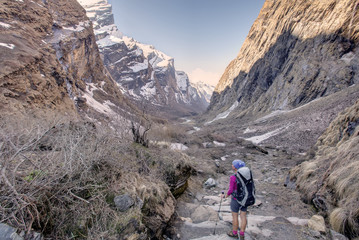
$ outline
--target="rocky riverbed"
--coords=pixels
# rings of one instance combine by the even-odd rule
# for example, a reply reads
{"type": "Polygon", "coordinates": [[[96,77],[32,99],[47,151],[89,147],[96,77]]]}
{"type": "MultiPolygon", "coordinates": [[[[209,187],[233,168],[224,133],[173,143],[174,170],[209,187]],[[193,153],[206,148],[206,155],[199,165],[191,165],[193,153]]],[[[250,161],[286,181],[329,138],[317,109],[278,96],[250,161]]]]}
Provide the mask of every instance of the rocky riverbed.
{"type": "Polygon", "coordinates": [[[231,230],[232,218],[229,205],[230,199],[220,199],[220,193],[228,190],[229,178],[232,173],[231,162],[237,158],[244,160],[248,166],[252,169],[256,185],[257,200],[255,205],[248,209],[248,226],[246,230],[246,239],[346,239],[345,237],[329,229],[321,217],[313,217],[317,214],[312,206],[302,202],[299,194],[295,189],[295,185],[285,181],[289,170],[304,158],[303,154],[299,154],[288,152],[282,149],[263,146],[257,146],[247,141],[214,141],[204,144],[199,148],[193,146],[186,150],[195,162],[197,172],[191,179],[188,190],[178,201],[176,216],[166,234],[165,239],[217,239],[232,239],[225,234],[231,230]]]}

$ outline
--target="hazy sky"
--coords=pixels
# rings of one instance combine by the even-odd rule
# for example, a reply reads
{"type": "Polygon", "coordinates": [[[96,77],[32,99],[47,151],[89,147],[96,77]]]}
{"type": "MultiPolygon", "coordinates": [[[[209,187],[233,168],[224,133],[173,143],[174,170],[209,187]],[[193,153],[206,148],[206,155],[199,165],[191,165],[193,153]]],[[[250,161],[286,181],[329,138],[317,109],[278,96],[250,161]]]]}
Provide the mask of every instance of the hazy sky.
{"type": "Polygon", "coordinates": [[[260,10],[264,3],[264,0],[107,0],[113,7],[113,13],[115,18],[115,22],[119,29],[126,35],[135,39],[140,42],[153,45],[154,47],[175,59],[175,65],[176,69],[185,71],[190,77],[191,81],[205,81],[215,85],[224,71],[226,67],[237,55],[241,46],[260,10]]]}

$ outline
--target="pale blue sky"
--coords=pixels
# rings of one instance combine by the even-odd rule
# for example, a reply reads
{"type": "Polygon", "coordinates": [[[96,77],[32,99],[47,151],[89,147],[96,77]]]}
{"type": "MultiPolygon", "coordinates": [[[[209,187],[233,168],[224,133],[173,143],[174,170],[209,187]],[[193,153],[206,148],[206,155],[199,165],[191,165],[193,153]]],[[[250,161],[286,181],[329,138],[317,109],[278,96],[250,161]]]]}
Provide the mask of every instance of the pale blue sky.
{"type": "Polygon", "coordinates": [[[227,66],[237,55],[244,40],[264,3],[264,0],[107,0],[113,7],[113,11],[115,18],[115,22],[119,29],[126,35],[135,39],[140,42],[153,45],[159,50],[175,59],[175,66],[177,70],[182,70],[188,73],[192,81],[205,80],[214,84],[217,82],[227,66]]]}

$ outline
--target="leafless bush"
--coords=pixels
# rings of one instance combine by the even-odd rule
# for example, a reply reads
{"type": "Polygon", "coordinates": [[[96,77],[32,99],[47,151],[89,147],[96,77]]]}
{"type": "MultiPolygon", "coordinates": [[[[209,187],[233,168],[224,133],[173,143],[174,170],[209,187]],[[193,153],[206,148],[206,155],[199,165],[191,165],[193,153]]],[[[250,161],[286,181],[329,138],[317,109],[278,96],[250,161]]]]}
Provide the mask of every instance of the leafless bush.
{"type": "Polygon", "coordinates": [[[2,120],[0,134],[0,220],[29,233],[31,229],[39,230],[51,236],[64,239],[71,235],[78,237],[87,235],[88,226],[105,232],[109,221],[116,217],[115,212],[109,208],[105,208],[108,185],[115,181],[120,177],[122,166],[119,160],[121,153],[121,148],[125,147],[122,139],[118,138],[108,130],[100,129],[91,123],[63,123],[59,122],[45,123],[29,123],[29,121],[18,123],[2,120]]]}

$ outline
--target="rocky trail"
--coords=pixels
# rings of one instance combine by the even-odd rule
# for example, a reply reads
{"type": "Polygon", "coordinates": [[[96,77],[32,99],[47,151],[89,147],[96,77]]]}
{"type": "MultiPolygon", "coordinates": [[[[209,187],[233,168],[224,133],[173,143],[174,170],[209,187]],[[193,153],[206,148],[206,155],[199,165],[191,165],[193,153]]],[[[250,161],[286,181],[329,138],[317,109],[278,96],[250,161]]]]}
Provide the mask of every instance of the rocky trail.
{"type": "Polygon", "coordinates": [[[208,160],[200,163],[198,167],[214,164],[217,169],[217,174],[211,178],[204,177],[201,169],[199,170],[200,174],[194,176],[195,180],[202,183],[200,187],[189,186],[185,196],[178,201],[177,216],[172,225],[168,239],[217,240],[228,240],[233,238],[228,237],[226,233],[231,230],[232,217],[230,209],[230,198],[221,200],[220,193],[228,191],[229,178],[232,173],[231,166],[232,160],[238,158],[243,159],[252,170],[255,181],[257,199],[256,204],[248,208],[248,225],[246,231],[245,240],[256,239],[346,239],[345,237],[325,227],[324,223],[311,217],[317,214],[314,209],[300,200],[300,194],[294,190],[290,183],[284,186],[285,180],[290,168],[303,157],[275,148],[249,146],[245,147],[229,143],[221,144],[217,144],[202,151],[203,156],[212,156],[219,152],[224,155],[218,159],[208,160]]]}

